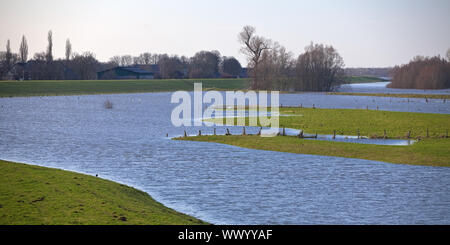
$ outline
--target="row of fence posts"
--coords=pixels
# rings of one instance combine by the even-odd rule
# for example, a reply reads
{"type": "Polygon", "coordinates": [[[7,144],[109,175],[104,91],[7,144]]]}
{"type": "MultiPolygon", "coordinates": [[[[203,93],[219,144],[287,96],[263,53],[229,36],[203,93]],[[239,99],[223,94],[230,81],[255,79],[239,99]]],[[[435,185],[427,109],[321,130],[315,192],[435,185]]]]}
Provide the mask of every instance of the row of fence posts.
{"type": "MultiPolygon", "coordinates": [[[[315,135],[307,136],[304,135],[303,130],[300,130],[299,134],[296,136],[299,138],[317,138],[318,134],[316,133],[315,135]]],[[[282,134],[278,133],[278,135],[284,136],[288,135],[286,133],[285,127],[283,127],[282,132],[282,134]]],[[[388,138],[386,129],[384,129],[383,132],[383,139],[387,139],[388,138]]],[[[411,130],[407,130],[406,138],[411,138],[411,130]]],[[[361,139],[360,131],[359,128],[356,132],[357,134],[357,139],[361,139]]],[[[243,136],[247,135],[245,126],[243,129],[241,136],[242,134],[243,136]]],[[[225,135],[230,136],[228,135],[232,135],[227,127],[225,135]]],[[[332,139],[336,139],[336,130],[333,130],[333,134],[332,139]]],[[[428,138],[430,137],[428,128],[426,128],[426,137],[428,138]]],[[[260,126],[258,133],[255,135],[261,135],[261,131],[262,129],[260,126]]],[[[199,129],[198,136],[202,136],[202,131],[200,130],[199,129]]],[[[187,134],[186,130],[184,130],[184,137],[188,137],[187,134]]],[[[217,135],[216,132],[216,128],[214,128],[213,133],[213,135],[217,135]]],[[[448,130],[446,130],[445,138],[448,138],[448,130]]],[[[168,137],[168,133],[167,132],[166,137],[168,137]]]]}

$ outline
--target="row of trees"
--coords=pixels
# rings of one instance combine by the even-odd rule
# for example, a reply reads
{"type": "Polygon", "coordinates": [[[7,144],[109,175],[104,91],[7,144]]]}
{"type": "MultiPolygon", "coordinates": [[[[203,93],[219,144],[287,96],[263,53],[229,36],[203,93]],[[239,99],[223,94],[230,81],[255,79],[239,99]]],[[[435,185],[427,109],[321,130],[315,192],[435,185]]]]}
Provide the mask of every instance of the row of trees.
{"type": "Polygon", "coordinates": [[[328,46],[321,44],[311,44],[305,48],[305,52],[301,54],[295,59],[293,54],[277,43],[273,43],[270,39],[256,35],[255,28],[251,26],[245,26],[238,36],[239,40],[242,45],[241,52],[248,57],[249,69],[252,69],[252,81],[250,85],[250,89],[279,90],[314,91],[329,91],[334,89],[344,82],[344,63],[342,58],[336,50],[332,46],[328,46]]]}
{"type": "Polygon", "coordinates": [[[52,31],[49,31],[47,37],[48,43],[46,51],[35,53],[32,59],[28,60],[28,45],[26,37],[23,36],[20,44],[18,53],[12,53],[10,45],[10,41],[7,39],[6,51],[0,53],[0,79],[23,79],[30,78],[38,80],[69,79],[95,79],[97,70],[108,66],[108,64],[103,64],[98,61],[93,53],[89,52],[84,52],[80,54],[72,52],[72,46],[69,39],[67,39],[66,44],[65,59],[60,59],[54,60],[53,55],[53,35],[52,31]]]}
{"type": "Polygon", "coordinates": [[[392,88],[402,88],[425,89],[441,89],[450,88],[450,48],[447,53],[447,60],[439,56],[431,57],[416,56],[414,59],[407,64],[400,66],[395,66],[392,72],[393,74],[392,82],[389,86],[392,88]]]}
{"type": "Polygon", "coordinates": [[[158,65],[159,71],[157,75],[161,78],[173,79],[180,78],[214,78],[219,76],[226,77],[237,77],[241,75],[242,67],[238,60],[233,57],[222,57],[218,51],[200,51],[190,58],[183,56],[160,54],[143,53],[136,57],[130,55],[114,56],[107,62],[99,62],[92,52],[84,52],[80,54],[72,52],[72,45],[69,39],[67,39],[65,49],[65,59],[53,60],[53,34],[51,30],[48,33],[48,43],[46,51],[36,53],[31,60],[28,60],[28,45],[24,35],[18,53],[12,53],[10,45],[10,41],[8,39],[5,52],[0,52],[0,79],[25,79],[29,78],[39,80],[68,79],[96,79],[96,72],[102,70],[118,66],[149,65],[158,65]]]}
{"type": "Polygon", "coordinates": [[[109,64],[116,66],[150,65],[159,65],[160,73],[161,78],[181,78],[185,77],[194,78],[214,78],[219,76],[230,77],[239,77],[242,71],[242,67],[238,60],[233,57],[222,56],[218,51],[201,51],[196,53],[193,57],[189,58],[185,56],[178,56],[176,55],[170,56],[166,54],[154,54],[146,52],[134,57],[130,55],[114,56],[110,59],[109,64]]]}

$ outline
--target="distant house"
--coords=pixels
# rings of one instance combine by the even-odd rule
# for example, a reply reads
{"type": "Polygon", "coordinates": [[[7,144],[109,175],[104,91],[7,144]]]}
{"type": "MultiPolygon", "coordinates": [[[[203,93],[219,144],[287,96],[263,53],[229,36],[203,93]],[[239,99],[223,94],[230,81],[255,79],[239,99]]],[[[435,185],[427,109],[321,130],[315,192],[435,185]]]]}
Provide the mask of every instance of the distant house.
{"type": "Polygon", "coordinates": [[[119,66],[117,67],[116,67],[101,71],[97,72],[97,79],[114,79],[112,80],[121,79],[154,79],[155,77],[155,72],[149,71],[151,70],[144,69],[138,66],[119,66]]]}

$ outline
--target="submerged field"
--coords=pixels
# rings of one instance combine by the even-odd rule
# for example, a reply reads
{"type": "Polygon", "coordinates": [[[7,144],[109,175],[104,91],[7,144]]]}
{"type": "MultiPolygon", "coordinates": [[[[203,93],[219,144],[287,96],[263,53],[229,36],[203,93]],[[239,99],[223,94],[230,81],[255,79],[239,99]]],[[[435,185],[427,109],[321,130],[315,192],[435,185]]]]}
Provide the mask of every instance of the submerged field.
{"type": "Polygon", "coordinates": [[[98,225],[109,224],[143,224],[147,225],[156,224],[206,224],[198,219],[179,213],[162,205],[151,198],[148,194],[130,187],[110,181],[95,177],[72,172],[23,164],[4,161],[0,160],[0,225],[43,224],[49,225],[64,224],[94,224],[98,225]]]}
{"type": "MultiPolygon", "coordinates": [[[[202,136],[182,138],[177,138],[182,140],[203,141],[221,143],[256,149],[307,154],[346,157],[397,163],[450,167],[450,140],[447,136],[450,125],[450,115],[444,114],[436,114],[380,111],[370,110],[329,109],[295,108],[281,108],[280,114],[289,114],[293,116],[280,117],[280,126],[290,128],[301,129],[308,133],[328,134],[355,135],[359,132],[361,136],[376,138],[384,137],[384,130],[388,138],[405,138],[409,137],[420,140],[411,146],[390,146],[339,142],[303,139],[290,136],[267,137],[251,136],[202,136]]],[[[223,119],[214,119],[213,121],[221,123],[223,119]]],[[[248,117],[246,123],[248,126],[248,117]]]]}

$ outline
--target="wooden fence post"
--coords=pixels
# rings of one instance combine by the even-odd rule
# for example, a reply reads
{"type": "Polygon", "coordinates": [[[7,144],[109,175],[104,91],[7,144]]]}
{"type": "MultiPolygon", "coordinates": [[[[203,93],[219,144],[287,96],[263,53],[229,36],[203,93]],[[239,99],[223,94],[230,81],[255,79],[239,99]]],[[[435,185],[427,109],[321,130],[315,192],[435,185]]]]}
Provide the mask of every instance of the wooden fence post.
{"type": "Polygon", "coordinates": [[[336,130],[334,130],[333,133],[333,139],[337,138],[336,137],[336,130]]]}
{"type": "Polygon", "coordinates": [[[214,128],[214,137],[216,134],[216,128],[214,128]]]}
{"type": "Polygon", "coordinates": [[[199,136],[203,135],[201,134],[201,130],[199,130],[199,132],[198,136],[199,136]]]}
{"type": "Polygon", "coordinates": [[[184,137],[187,137],[187,134],[185,129],[184,132],[184,137]]]}

